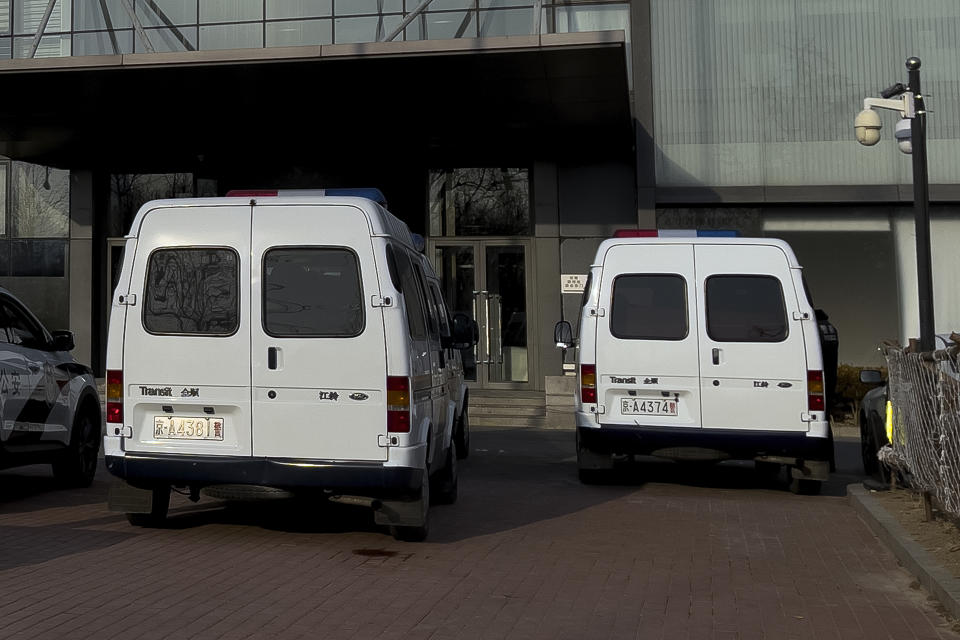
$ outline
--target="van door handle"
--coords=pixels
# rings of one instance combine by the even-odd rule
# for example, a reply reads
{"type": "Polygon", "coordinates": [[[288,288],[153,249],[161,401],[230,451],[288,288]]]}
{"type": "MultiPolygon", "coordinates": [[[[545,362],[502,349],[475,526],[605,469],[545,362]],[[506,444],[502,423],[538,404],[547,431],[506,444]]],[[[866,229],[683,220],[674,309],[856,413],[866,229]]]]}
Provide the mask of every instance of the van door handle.
{"type": "Polygon", "coordinates": [[[720,349],[718,348],[713,348],[712,351],[712,360],[714,365],[719,365],[720,363],[720,349]]]}
{"type": "Polygon", "coordinates": [[[268,369],[275,370],[277,369],[278,359],[278,349],[275,347],[268,347],[268,369]]]}

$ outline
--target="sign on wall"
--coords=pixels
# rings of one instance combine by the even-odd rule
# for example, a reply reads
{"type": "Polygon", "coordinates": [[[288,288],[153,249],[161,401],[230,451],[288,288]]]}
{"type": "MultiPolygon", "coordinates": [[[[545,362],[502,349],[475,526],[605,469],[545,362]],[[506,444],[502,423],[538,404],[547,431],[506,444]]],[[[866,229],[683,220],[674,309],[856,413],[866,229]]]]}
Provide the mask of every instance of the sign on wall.
{"type": "Polygon", "coordinates": [[[561,289],[562,293],[581,293],[584,291],[587,279],[587,274],[561,274],[561,289]]]}

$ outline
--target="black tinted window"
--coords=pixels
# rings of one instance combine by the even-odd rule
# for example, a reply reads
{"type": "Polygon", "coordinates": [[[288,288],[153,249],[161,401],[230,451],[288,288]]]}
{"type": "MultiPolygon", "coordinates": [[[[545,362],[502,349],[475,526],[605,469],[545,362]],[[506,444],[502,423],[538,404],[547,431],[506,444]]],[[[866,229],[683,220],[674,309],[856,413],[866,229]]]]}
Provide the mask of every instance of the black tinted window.
{"type": "Polygon", "coordinates": [[[143,315],[143,323],[148,332],[160,334],[228,335],[235,333],[239,325],[239,258],[233,250],[224,248],[178,248],[157,250],[149,258],[143,315]]]}
{"type": "Polygon", "coordinates": [[[5,334],[2,341],[24,346],[30,348],[42,348],[46,346],[46,340],[42,330],[24,313],[11,301],[2,301],[2,320],[9,338],[5,334]]]}
{"type": "Polygon", "coordinates": [[[618,276],[613,283],[611,318],[611,332],[616,337],[624,339],[681,340],[688,335],[688,325],[686,297],[686,284],[683,276],[666,274],[632,274],[618,276]]]}
{"type": "Polygon", "coordinates": [[[711,339],[722,342],[778,342],[787,338],[787,321],[782,289],[779,279],[769,276],[724,275],[709,277],[706,282],[706,313],[708,334],[711,339]]]}
{"type": "Polygon", "coordinates": [[[269,250],[264,256],[264,328],[268,334],[277,337],[351,337],[362,333],[364,325],[363,297],[358,262],[355,254],[346,248],[286,248],[269,250]]]}
{"type": "Polygon", "coordinates": [[[397,258],[397,263],[400,271],[401,289],[403,293],[404,305],[411,337],[420,340],[425,339],[427,335],[424,304],[420,296],[419,288],[409,256],[401,251],[397,258]]]}

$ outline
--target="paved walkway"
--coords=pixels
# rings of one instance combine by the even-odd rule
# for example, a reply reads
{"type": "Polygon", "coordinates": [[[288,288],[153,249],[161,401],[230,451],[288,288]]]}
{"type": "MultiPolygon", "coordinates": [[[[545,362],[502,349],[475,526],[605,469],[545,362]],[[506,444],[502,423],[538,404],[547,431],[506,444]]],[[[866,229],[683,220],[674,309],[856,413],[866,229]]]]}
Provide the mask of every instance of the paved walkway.
{"type": "Polygon", "coordinates": [[[137,529],[103,507],[110,478],[103,473],[90,490],[55,490],[46,468],[0,471],[0,638],[201,639],[280,638],[460,638],[869,639],[958,638],[840,494],[851,478],[840,475],[824,497],[794,496],[782,486],[761,485],[749,466],[706,467],[698,471],[659,463],[626,470],[615,485],[586,487],[576,482],[570,432],[515,430],[475,431],[472,456],[461,465],[461,501],[434,510],[430,541],[420,544],[397,542],[374,526],[362,508],[277,505],[226,509],[208,498],[195,506],[179,498],[170,529],[137,529]]]}

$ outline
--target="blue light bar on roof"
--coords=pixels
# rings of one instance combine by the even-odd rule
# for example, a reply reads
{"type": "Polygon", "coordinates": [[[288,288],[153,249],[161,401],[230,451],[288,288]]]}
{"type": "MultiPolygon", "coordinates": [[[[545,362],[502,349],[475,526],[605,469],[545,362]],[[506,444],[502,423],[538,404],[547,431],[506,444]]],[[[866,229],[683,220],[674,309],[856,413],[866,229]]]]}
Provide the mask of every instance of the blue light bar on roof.
{"type": "Polygon", "coordinates": [[[378,188],[335,188],[331,189],[324,189],[324,195],[328,196],[351,197],[361,197],[366,198],[375,202],[386,208],[387,204],[386,198],[378,188]]]}
{"type": "Polygon", "coordinates": [[[739,237],[739,232],[735,230],[697,230],[697,237],[739,237]]]}

